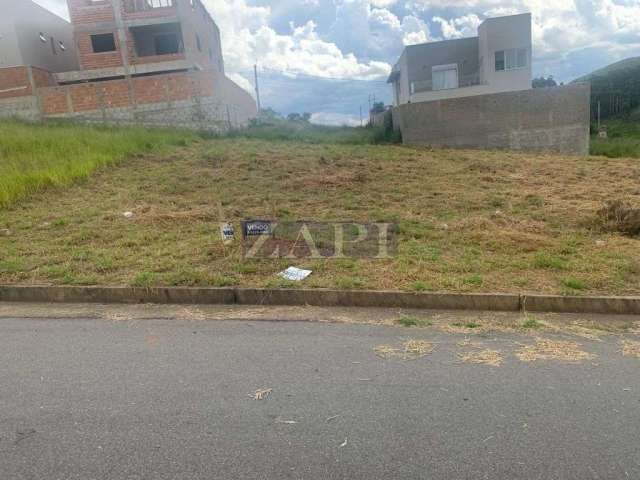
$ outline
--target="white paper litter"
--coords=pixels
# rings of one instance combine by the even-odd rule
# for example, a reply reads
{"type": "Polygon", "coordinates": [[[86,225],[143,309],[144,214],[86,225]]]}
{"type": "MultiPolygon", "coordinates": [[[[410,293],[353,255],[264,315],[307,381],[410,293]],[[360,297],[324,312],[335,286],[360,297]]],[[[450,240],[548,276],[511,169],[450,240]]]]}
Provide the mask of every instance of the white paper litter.
{"type": "Polygon", "coordinates": [[[306,270],[300,269],[296,267],[289,267],[284,271],[278,274],[279,276],[287,280],[294,281],[301,281],[305,279],[312,274],[312,270],[306,270]]]}
{"type": "Polygon", "coordinates": [[[125,218],[130,219],[134,217],[134,213],[129,211],[125,212],[124,211],[123,215],[125,218]]]}

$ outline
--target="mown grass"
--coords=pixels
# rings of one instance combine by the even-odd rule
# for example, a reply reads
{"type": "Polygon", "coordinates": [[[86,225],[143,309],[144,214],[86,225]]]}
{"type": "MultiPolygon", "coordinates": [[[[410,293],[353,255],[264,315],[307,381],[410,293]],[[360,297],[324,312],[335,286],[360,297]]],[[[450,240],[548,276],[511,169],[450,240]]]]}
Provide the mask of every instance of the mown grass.
{"type": "Polygon", "coordinates": [[[621,119],[610,119],[604,122],[608,130],[608,139],[601,139],[596,136],[592,137],[591,144],[591,154],[615,158],[625,157],[636,158],[640,158],[640,120],[621,119]]]}
{"type": "Polygon", "coordinates": [[[593,220],[603,201],[620,196],[640,206],[640,163],[633,159],[583,158],[536,154],[410,148],[402,146],[344,145],[239,138],[193,139],[186,146],[134,155],[108,168],[99,168],[82,182],[42,190],[0,210],[0,283],[100,284],[107,285],[253,286],[364,289],[398,289],[410,291],[533,292],[568,294],[640,294],[640,240],[595,228],[593,220]],[[399,226],[398,254],[393,258],[337,260],[244,259],[240,244],[225,245],[220,238],[219,221],[239,222],[249,218],[296,219],[324,221],[396,222],[399,226]],[[313,270],[313,274],[302,283],[290,283],[276,275],[290,265],[313,270]],[[134,212],[133,218],[125,218],[123,212],[134,212]]]}
{"type": "Polygon", "coordinates": [[[34,125],[18,122],[2,121],[0,125],[0,207],[6,206],[20,198],[51,186],[66,186],[78,180],[87,178],[91,172],[98,168],[117,164],[134,153],[146,153],[156,151],[167,145],[184,145],[195,136],[190,133],[150,130],[139,128],[115,128],[82,126],[67,124],[34,125]]]}

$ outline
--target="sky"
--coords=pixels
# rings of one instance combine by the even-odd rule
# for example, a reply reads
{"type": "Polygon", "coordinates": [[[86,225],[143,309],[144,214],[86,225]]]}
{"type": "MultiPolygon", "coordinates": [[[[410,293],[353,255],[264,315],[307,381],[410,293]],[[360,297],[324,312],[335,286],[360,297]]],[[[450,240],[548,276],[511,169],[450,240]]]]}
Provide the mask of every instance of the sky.
{"type": "MultiPolygon", "coordinates": [[[[248,90],[253,90],[253,65],[258,63],[262,104],[284,114],[295,112],[310,112],[314,122],[332,124],[359,124],[361,106],[366,113],[370,97],[390,104],[392,90],[386,83],[387,76],[405,45],[477,35],[477,27],[484,18],[528,12],[533,15],[533,76],[552,75],[557,81],[567,82],[613,62],[640,54],[640,0],[278,0],[203,0],[221,30],[226,72],[232,79],[248,90]]],[[[66,0],[35,0],[40,4],[67,18],[66,0]]]]}

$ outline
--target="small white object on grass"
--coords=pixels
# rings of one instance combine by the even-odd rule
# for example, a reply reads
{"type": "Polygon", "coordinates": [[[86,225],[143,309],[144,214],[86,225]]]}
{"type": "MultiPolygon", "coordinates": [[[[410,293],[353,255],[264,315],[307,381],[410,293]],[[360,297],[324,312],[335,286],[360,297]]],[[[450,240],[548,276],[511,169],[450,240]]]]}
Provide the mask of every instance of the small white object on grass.
{"type": "Polygon", "coordinates": [[[129,211],[125,212],[124,211],[123,215],[125,218],[130,219],[134,217],[134,213],[129,211]]]}
{"type": "Polygon", "coordinates": [[[305,279],[312,274],[312,270],[306,270],[300,269],[296,267],[289,267],[284,271],[278,274],[279,276],[287,280],[294,281],[301,281],[305,279]]]}
{"type": "Polygon", "coordinates": [[[346,437],[345,440],[339,447],[339,448],[343,448],[343,447],[347,446],[348,442],[348,440],[346,437]]]}

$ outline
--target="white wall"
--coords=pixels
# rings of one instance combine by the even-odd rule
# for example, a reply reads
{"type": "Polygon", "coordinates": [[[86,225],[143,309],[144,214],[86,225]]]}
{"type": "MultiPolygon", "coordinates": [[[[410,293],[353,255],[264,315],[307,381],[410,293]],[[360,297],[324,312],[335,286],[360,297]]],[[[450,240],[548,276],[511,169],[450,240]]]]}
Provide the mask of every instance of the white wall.
{"type": "Polygon", "coordinates": [[[491,93],[526,90],[532,88],[532,68],[531,64],[532,54],[531,14],[525,14],[488,19],[479,26],[479,41],[481,62],[481,83],[488,85],[491,93]],[[508,49],[517,49],[524,47],[527,51],[527,66],[521,69],[500,71],[495,70],[495,52],[508,49]]]}
{"type": "MultiPolygon", "coordinates": [[[[408,66],[409,62],[415,62],[407,53],[408,47],[404,51],[398,62],[396,69],[400,70],[400,104],[438,100],[503,92],[527,90],[532,88],[532,50],[531,17],[530,13],[512,16],[493,18],[484,21],[479,28],[479,35],[477,44],[480,85],[455,89],[422,92],[411,94],[409,77],[412,65],[408,66]],[[495,51],[522,48],[527,49],[527,64],[525,68],[501,71],[495,71],[495,51]]],[[[457,45],[453,43],[441,42],[445,50],[449,47],[454,53],[457,45]]],[[[463,55],[465,50],[461,50],[455,55],[463,55]]],[[[429,50],[425,49],[425,54],[429,54],[429,50]]],[[[395,84],[391,84],[391,88],[395,89],[395,84]]],[[[425,69],[430,72],[431,68],[425,69]]]]}
{"type": "Polygon", "coordinates": [[[14,25],[9,16],[0,16],[0,68],[22,65],[22,59],[17,41],[17,37],[14,25]]]}
{"type": "Polygon", "coordinates": [[[11,41],[0,40],[0,66],[30,65],[56,72],[78,69],[72,26],[68,22],[29,0],[0,0],[0,8],[3,12],[0,18],[0,33],[12,29],[14,33],[11,41]],[[54,55],[51,43],[52,36],[56,47],[56,54],[54,55]],[[63,52],[59,45],[61,40],[67,49],[63,52]],[[40,32],[44,35],[46,42],[42,42],[39,37],[40,32]]]}

